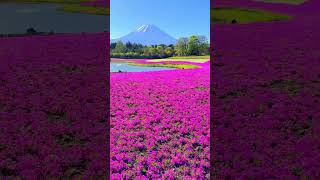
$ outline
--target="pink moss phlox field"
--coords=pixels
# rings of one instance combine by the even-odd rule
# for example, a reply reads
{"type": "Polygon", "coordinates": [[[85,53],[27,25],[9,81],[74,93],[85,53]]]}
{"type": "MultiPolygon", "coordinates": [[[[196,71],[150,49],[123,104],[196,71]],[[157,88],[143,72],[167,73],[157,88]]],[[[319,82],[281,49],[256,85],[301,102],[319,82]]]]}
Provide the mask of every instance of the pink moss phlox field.
{"type": "Polygon", "coordinates": [[[209,179],[209,174],[210,146],[209,113],[209,63],[204,63],[203,68],[180,70],[170,70],[149,72],[127,73],[111,73],[111,112],[111,135],[110,139],[111,145],[111,156],[110,154],[112,179],[127,179],[131,178],[140,179],[161,179],[165,178],[172,179],[179,177],[185,179],[209,179]]]}
{"type": "Polygon", "coordinates": [[[106,147],[107,117],[106,112],[107,106],[107,84],[108,68],[106,59],[109,55],[107,44],[109,35],[105,33],[97,34],[58,35],[46,36],[36,36],[9,38],[0,38],[0,45],[0,137],[0,177],[21,177],[25,179],[70,178],[80,175],[85,179],[89,177],[104,177],[108,174],[106,147]]]}
{"type": "MultiPolygon", "coordinates": [[[[214,48],[213,55],[213,61],[211,65],[213,82],[213,104],[212,108],[213,126],[213,147],[214,151],[212,169],[215,176],[219,179],[231,178],[248,179],[303,179],[308,177],[312,179],[320,179],[320,156],[319,151],[320,140],[319,136],[320,130],[320,93],[320,54],[318,38],[320,40],[320,24],[314,22],[320,22],[320,14],[318,9],[320,2],[316,0],[310,0],[306,3],[297,6],[241,1],[241,7],[255,7],[289,13],[295,15],[291,21],[225,25],[211,24],[211,42],[214,48]]],[[[238,1],[214,1],[218,6],[238,7],[238,1]]]]}

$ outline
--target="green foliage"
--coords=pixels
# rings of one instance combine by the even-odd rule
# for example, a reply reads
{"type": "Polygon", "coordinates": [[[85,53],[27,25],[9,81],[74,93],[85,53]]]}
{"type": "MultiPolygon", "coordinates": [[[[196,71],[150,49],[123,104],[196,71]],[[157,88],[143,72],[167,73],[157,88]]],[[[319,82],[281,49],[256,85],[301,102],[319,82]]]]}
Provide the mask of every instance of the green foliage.
{"type": "Polygon", "coordinates": [[[200,55],[200,42],[198,37],[196,36],[191,36],[189,39],[187,47],[187,55],[200,55]]]}
{"type": "Polygon", "coordinates": [[[308,0],[255,0],[258,1],[270,3],[279,3],[286,4],[299,5],[307,1],[308,0]]]}
{"type": "Polygon", "coordinates": [[[61,8],[58,9],[68,12],[83,13],[91,14],[104,15],[109,15],[110,13],[110,12],[109,8],[97,7],[83,6],[76,4],[67,4],[69,5],[65,5],[61,8]]]}
{"type": "Polygon", "coordinates": [[[63,6],[58,8],[58,9],[66,12],[81,13],[91,14],[104,15],[110,15],[110,9],[107,7],[101,7],[83,6],[79,3],[91,1],[89,0],[11,0],[13,1],[5,0],[0,0],[0,3],[4,2],[8,2],[27,3],[51,3],[62,4],[63,6]]]}
{"type": "Polygon", "coordinates": [[[191,36],[189,39],[187,46],[187,55],[190,56],[195,56],[208,55],[209,53],[209,44],[205,36],[191,36]]]}
{"type": "Polygon", "coordinates": [[[126,51],[126,49],[124,45],[121,41],[118,41],[116,44],[114,51],[116,53],[125,53],[126,51]]]}
{"type": "Polygon", "coordinates": [[[89,1],[87,0],[0,0],[0,4],[2,2],[16,2],[31,3],[55,3],[70,4],[80,4],[78,3],[89,1]]]}
{"type": "Polygon", "coordinates": [[[150,59],[159,58],[166,58],[176,56],[198,56],[209,55],[209,44],[205,36],[191,36],[190,39],[186,38],[182,38],[178,39],[176,45],[158,45],[144,46],[140,44],[132,43],[129,42],[125,44],[120,41],[110,44],[111,54],[111,58],[152,58],[150,59]]]}
{"type": "Polygon", "coordinates": [[[175,52],[177,56],[186,56],[187,54],[187,48],[189,39],[187,38],[182,37],[184,38],[179,38],[177,41],[177,42],[175,46],[175,52]]]}
{"type": "Polygon", "coordinates": [[[206,37],[204,36],[198,36],[198,39],[200,43],[198,47],[199,49],[199,54],[195,54],[198,56],[200,55],[201,56],[210,54],[209,47],[210,49],[210,46],[206,37]]]}
{"type": "Polygon", "coordinates": [[[289,20],[291,17],[287,15],[264,10],[252,9],[248,9],[228,8],[215,8],[211,9],[211,22],[214,23],[232,23],[234,20],[234,23],[238,23],[242,24],[258,22],[272,21],[289,20]]]}
{"type": "Polygon", "coordinates": [[[174,55],[174,48],[170,47],[166,47],[164,51],[164,53],[170,57],[174,55]]]}

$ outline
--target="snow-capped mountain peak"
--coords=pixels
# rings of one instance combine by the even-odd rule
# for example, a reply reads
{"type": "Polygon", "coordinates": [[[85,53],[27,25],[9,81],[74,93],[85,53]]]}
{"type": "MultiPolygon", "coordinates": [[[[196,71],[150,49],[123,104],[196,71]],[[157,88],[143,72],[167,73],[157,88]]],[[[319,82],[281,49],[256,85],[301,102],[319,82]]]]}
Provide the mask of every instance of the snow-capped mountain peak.
{"type": "Polygon", "coordinates": [[[118,39],[115,39],[110,42],[115,42],[119,40],[125,43],[128,42],[137,43],[145,45],[154,45],[165,44],[167,45],[176,43],[176,39],[166,33],[156,26],[151,24],[146,24],[148,25],[143,25],[138,28],[134,31],[118,39]]]}
{"type": "Polygon", "coordinates": [[[149,25],[143,25],[136,30],[138,32],[144,32],[151,31],[155,29],[158,29],[156,26],[148,24],[149,25]]]}
{"type": "Polygon", "coordinates": [[[147,25],[143,25],[137,29],[137,32],[146,32],[149,26],[147,25]]]}

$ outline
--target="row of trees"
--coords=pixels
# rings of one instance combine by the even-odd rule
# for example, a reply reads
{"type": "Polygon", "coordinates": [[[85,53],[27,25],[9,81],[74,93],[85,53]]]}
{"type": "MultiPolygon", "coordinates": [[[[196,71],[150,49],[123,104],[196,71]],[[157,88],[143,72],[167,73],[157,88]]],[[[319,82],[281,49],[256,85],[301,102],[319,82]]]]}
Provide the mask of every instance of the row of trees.
{"type": "Polygon", "coordinates": [[[110,50],[111,48],[111,57],[114,58],[165,58],[175,56],[192,56],[209,55],[209,44],[207,38],[204,36],[192,36],[189,38],[179,38],[175,45],[155,45],[145,46],[141,44],[131,43],[129,42],[124,44],[123,42],[119,41],[115,43],[111,43],[110,50]]]}

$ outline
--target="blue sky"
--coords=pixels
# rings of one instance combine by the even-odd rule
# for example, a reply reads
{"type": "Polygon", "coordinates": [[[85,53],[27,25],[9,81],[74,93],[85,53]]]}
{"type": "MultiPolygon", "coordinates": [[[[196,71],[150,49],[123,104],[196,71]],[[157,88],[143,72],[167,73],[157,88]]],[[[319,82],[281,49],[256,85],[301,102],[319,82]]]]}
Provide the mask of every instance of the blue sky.
{"type": "Polygon", "coordinates": [[[144,24],[153,24],[155,25],[175,38],[183,37],[187,37],[191,35],[205,35],[209,40],[210,28],[210,0],[111,0],[110,11],[111,15],[110,20],[111,39],[118,38],[127,34],[144,24]]]}

